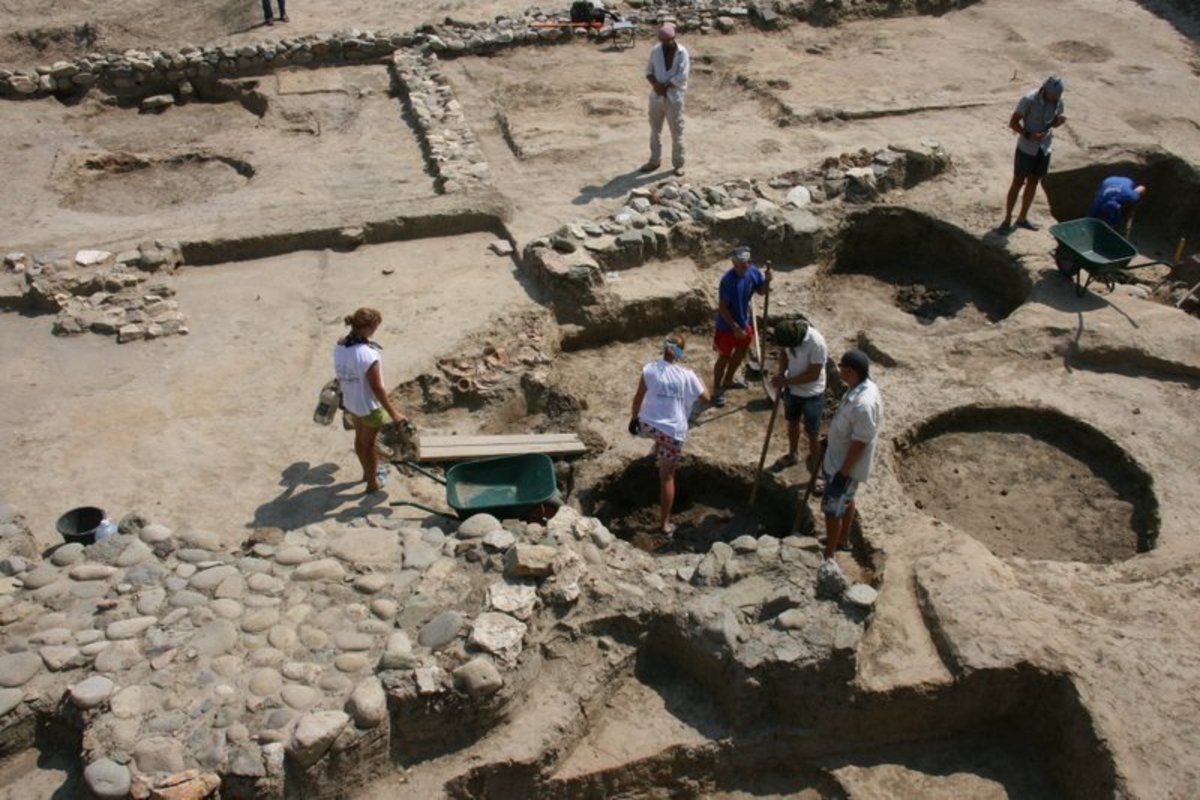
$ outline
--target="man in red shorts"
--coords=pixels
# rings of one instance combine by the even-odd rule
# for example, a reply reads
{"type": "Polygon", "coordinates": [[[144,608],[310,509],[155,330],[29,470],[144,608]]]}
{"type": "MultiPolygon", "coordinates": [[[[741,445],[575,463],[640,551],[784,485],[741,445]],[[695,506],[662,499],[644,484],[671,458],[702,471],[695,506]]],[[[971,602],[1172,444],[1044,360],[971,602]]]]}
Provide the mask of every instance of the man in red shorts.
{"type": "Polygon", "coordinates": [[[718,292],[719,304],[715,319],[714,349],[718,355],[714,369],[712,405],[720,407],[725,404],[724,390],[732,388],[745,388],[745,383],[735,378],[752,340],[752,331],[750,319],[750,304],[753,293],[763,293],[772,278],[769,265],[763,273],[752,262],[749,247],[739,247],[733,254],[731,267],[721,279],[718,292]]]}

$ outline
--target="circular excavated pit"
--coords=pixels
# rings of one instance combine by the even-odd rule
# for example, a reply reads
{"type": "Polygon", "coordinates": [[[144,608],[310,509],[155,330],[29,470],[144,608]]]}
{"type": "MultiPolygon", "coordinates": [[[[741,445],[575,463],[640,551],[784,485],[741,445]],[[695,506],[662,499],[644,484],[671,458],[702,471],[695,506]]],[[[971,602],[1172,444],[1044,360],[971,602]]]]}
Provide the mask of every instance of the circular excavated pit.
{"type": "Polygon", "coordinates": [[[136,215],[155,212],[169,206],[195,204],[217,195],[232,192],[242,187],[254,173],[253,167],[240,160],[204,153],[187,153],[164,156],[151,156],[127,153],[107,153],[86,157],[76,169],[70,186],[64,194],[63,206],[73,209],[123,215],[136,215]]]}
{"type": "MultiPolygon", "coordinates": [[[[604,479],[582,495],[585,513],[598,517],[616,535],[649,552],[707,552],[715,541],[729,542],[743,535],[761,536],[767,534],[782,538],[790,533],[798,499],[794,491],[781,485],[769,474],[763,475],[755,505],[749,505],[753,473],[750,469],[720,466],[687,455],[676,475],[676,496],[672,517],[677,532],[670,543],[657,531],[659,515],[659,483],[656,463],[648,457],[635,460],[622,470],[604,479]]],[[[797,534],[812,534],[813,517],[807,511],[803,514],[797,534]]]]}
{"type": "Polygon", "coordinates": [[[1150,476],[1112,440],[1093,427],[1050,409],[972,406],[951,410],[924,423],[897,441],[901,477],[919,507],[981,541],[998,555],[1051,560],[1111,563],[1152,548],[1158,529],[1158,508],[1150,476]]]}
{"type": "Polygon", "coordinates": [[[918,212],[901,208],[876,208],[852,216],[841,235],[828,280],[832,287],[852,276],[856,282],[851,291],[890,294],[891,303],[926,325],[938,318],[956,318],[967,323],[984,324],[1005,318],[1028,298],[1032,285],[1030,279],[1014,258],[984,244],[972,234],[918,212]]]}

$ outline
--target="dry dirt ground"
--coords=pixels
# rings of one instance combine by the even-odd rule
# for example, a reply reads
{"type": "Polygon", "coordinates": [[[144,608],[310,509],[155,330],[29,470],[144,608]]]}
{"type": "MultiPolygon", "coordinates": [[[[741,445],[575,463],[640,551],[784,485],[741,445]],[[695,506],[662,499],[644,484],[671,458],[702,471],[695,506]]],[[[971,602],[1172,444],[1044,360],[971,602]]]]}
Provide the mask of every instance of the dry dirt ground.
{"type": "MultiPolygon", "coordinates": [[[[885,280],[781,263],[771,308],[804,311],[826,334],[833,354],[865,341],[880,358],[890,444],[937,415],[974,403],[999,408],[992,430],[948,429],[901,451],[884,446],[878,475],[864,494],[863,542],[846,566],[887,568],[881,600],[860,657],[859,682],[872,690],[945,684],[951,676],[923,621],[915,581],[954,553],[976,564],[989,557],[964,532],[999,556],[958,587],[967,595],[1000,585],[1036,595],[1056,609],[1026,625],[1016,605],[964,611],[947,626],[1012,624],[980,658],[1032,645],[1058,625],[1086,630],[1116,602],[1128,627],[1150,612],[1159,654],[1184,651],[1172,688],[1181,707],[1195,710],[1195,643],[1182,628],[1197,597],[1189,582],[1200,561],[1194,469],[1200,458],[1196,419],[1200,330],[1194,318],[1142,298],[1128,287],[1078,300],[1048,273],[1015,311],[968,306],[951,318],[917,318],[885,280]],[[1158,509],[1156,551],[1134,558],[1147,494],[1131,473],[1110,469],[1108,454],[1080,453],[1045,443],[1073,419],[1105,433],[1151,475],[1158,509]],[[1129,576],[1147,578],[1182,606],[1162,610],[1125,594],[1129,576]],[[1013,407],[1058,408],[1063,418],[1026,420],[1013,407]],[[1084,569],[1099,589],[1084,593],[1073,581],[1084,569]]],[[[490,332],[497,315],[541,308],[513,260],[489,253],[490,234],[474,233],[181,269],[171,280],[192,332],[187,336],[119,346],[107,337],[53,338],[51,315],[0,313],[1,499],[21,507],[41,545],[54,544],[54,519],[84,503],[219,531],[231,546],[257,526],[299,527],[322,519],[400,513],[379,496],[363,496],[348,436],[308,421],[344,315],[363,303],[382,308],[385,376],[393,386],[432,371],[435,360],[490,332]]],[[[82,246],[123,247],[154,236],[193,241],[369,222],[428,211],[499,207],[518,246],[567,222],[612,213],[632,190],[666,177],[637,175],[646,147],[643,38],[632,51],[614,52],[584,43],[445,62],[444,68],[492,169],[494,195],[439,197],[382,65],[290,71],[260,79],[261,115],[237,103],[191,104],[153,116],[87,99],[73,106],[47,100],[0,104],[0,169],[5,177],[2,251],[71,252],[82,246]],[[146,162],[133,172],[112,168],[130,152],[146,162]]],[[[1200,164],[1200,83],[1196,45],[1166,21],[1128,0],[1064,0],[1036,12],[1020,0],[990,0],[941,16],[684,38],[696,65],[688,98],[689,183],[770,176],[845,152],[936,139],[953,156],[953,173],[889,200],[947,220],[1018,257],[1045,258],[1054,243],[1045,232],[993,236],[1010,172],[1012,139],[1004,127],[1016,99],[1052,71],[1065,75],[1068,123],[1057,138],[1054,168],[1079,167],[1116,149],[1155,146],[1200,164]]],[[[33,65],[93,50],[254,40],[286,31],[260,28],[258,3],[215,0],[176,7],[133,0],[44,4],[1,0],[0,65],[33,65]]],[[[983,739],[915,752],[875,751],[824,766],[852,796],[1052,796],[1037,770],[1021,770],[1021,744],[983,739]]],[[[1138,797],[1195,795],[1154,771],[1200,777],[1194,749],[1183,722],[1138,715],[1139,704],[1161,707],[1154,680],[1117,658],[1113,673],[1084,679],[1085,694],[1113,692],[1124,675],[1138,684],[1099,713],[1124,763],[1143,763],[1128,776],[1138,797]]],[[[681,717],[670,694],[634,682],[618,691],[586,741],[556,769],[560,780],[723,735],[714,722],[681,717]]],[[[638,365],[654,356],[657,338],[565,353],[551,366],[551,380],[588,403],[581,420],[608,448],[586,475],[597,480],[645,450],[623,432],[638,365]]],[[[448,16],[477,21],[525,6],[518,2],[292,4],[288,35],[353,27],[403,30],[448,16]]],[[[707,461],[751,467],[770,407],[749,391],[701,417],[689,450],[707,461]]],[[[630,270],[616,290],[638,297],[717,282],[722,257],[630,270]]],[[[781,780],[735,786],[718,797],[827,797],[827,783],[781,780]]],[[[454,768],[442,766],[366,789],[362,797],[416,796],[454,768]]],[[[494,417],[458,409],[416,421],[426,430],[473,432],[497,427],[494,417]]],[[[1148,253],[1168,253],[1179,234],[1149,225],[1133,239],[1148,253]]],[[[397,477],[391,494],[438,504],[440,493],[418,478],[397,477]]],[[[707,381],[712,362],[699,328],[688,358],[707,381]]],[[[1046,648],[1091,659],[1080,633],[1046,648]]],[[[1050,223],[1044,196],[1032,218],[1050,223]]],[[[801,484],[802,468],[780,478],[801,484]]],[[[784,446],[778,432],[769,462],[784,446]]]]}

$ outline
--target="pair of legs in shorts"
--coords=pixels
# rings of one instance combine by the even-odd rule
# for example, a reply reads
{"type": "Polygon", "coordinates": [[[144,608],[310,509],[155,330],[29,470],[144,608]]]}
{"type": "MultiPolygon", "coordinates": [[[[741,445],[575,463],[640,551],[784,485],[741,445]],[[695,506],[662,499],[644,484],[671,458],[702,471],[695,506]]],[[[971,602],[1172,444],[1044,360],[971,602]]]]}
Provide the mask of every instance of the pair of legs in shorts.
{"type": "Polygon", "coordinates": [[[714,334],[713,348],[718,354],[714,369],[713,386],[713,405],[720,406],[724,404],[724,391],[728,388],[745,388],[737,383],[736,376],[752,341],[752,330],[748,325],[742,332],[745,337],[740,339],[732,332],[718,329],[714,334]]]}
{"type": "Polygon", "coordinates": [[[854,501],[859,482],[851,478],[847,483],[844,493],[833,495],[829,489],[833,476],[823,473],[826,489],[822,498],[821,508],[825,518],[826,527],[825,558],[832,558],[836,550],[849,548],[849,534],[856,510],[854,501]]]}
{"type": "Polygon", "coordinates": [[[1038,155],[1032,155],[1022,152],[1018,147],[1014,156],[1014,176],[1007,195],[1005,219],[1000,226],[1001,232],[1006,232],[1012,228],[1012,213],[1024,184],[1024,191],[1021,200],[1021,206],[1015,226],[1037,231],[1037,226],[1027,220],[1027,215],[1035,197],[1038,186],[1047,173],[1051,155],[1039,151],[1038,155]]]}
{"type": "Polygon", "coordinates": [[[652,439],[654,443],[651,453],[657,461],[660,483],[660,532],[669,537],[674,533],[674,526],[669,522],[675,496],[675,472],[682,455],[684,443],[669,436],[642,421],[639,429],[642,436],[652,439]]]}
{"type": "Polygon", "coordinates": [[[362,467],[368,492],[380,491],[387,481],[387,466],[380,464],[376,443],[380,428],[388,419],[386,411],[381,407],[364,416],[349,414],[355,430],[355,451],[362,467]]]}
{"type": "Polygon", "coordinates": [[[807,397],[794,396],[789,392],[785,392],[783,399],[785,415],[788,425],[788,433],[789,451],[779,462],[781,468],[796,464],[798,460],[798,447],[802,423],[807,440],[808,470],[816,470],[819,450],[819,431],[824,408],[824,394],[807,397]]]}

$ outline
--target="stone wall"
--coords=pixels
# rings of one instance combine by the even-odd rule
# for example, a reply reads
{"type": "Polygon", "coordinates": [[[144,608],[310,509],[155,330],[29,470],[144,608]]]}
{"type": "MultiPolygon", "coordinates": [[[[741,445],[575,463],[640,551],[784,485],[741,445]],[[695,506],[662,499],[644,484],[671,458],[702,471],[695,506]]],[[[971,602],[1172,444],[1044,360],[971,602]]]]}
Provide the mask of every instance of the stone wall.
{"type": "Polygon", "coordinates": [[[579,220],[528,243],[522,254],[522,267],[552,298],[557,320],[565,326],[563,346],[569,348],[615,339],[635,339],[694,323],[698,313],[705,315],[712,310],[708,300],[686,294],[687,286],[664,307],[639,309],[621,301],[608,288],[610,280],[619,280],[619,272],[659,260],[726,252],[736,244],[751,245],[757,260],[778,260],[794,268],[831,254],[837,228],[846,211],[881,201],[887,193],[912,186],[950,169],[950,157],[938,143],[929,140],[916,149],[893,147],[872,153],[863,151],[829,159],[817,167],[789,172],[764,181],[739,179],[709,186],[695,186],[670,180],[631,192],[626,205],[609,216],[594,220],[579,220]]]}
{"type": "Polygon", "coordinates": [[[490,172],[479,145],[445,76],[437,67],[436,54],[407,49],[394,53],[391,64],[392,74],[417,133],[418,139],[435,180],[435,188],[442,193],[457,192],[490,182],[490,172]]]}
{"type": "MultiPolygon", "coordinates": [[[[411,33],[351,30],[242,45],[183,46],[178,49],[124,51],[120,53],[91,53],[81,58],[20,70],[0,69],[0,98],[32,98],[75,95],[95,88],[117,96],[137,99],[169,93],[183,100],[195,93],[194,81],[261,75],[286,67],[362,63],[386,57],[400,49],[417,47],[446,57],[495,53],[510,47],[568,42],[598,36],[596,31],[540,26],[564,16],[533,8],[516,17],[498,16],[492,23],[471,23],[447,20],[446,24],[425,26],[411,33]]],[[[721,0],[700,5],[684,0],[640,4],[625,16],[646,30],[664,20],[674,20],[682,33],[730,32],[749,22],[764,28],[778,28],[795,19],[825,26],[856,17],[939,13],[972,4],[974,0],[778,0],[774,2],[737,3],[721,0]]]]}

